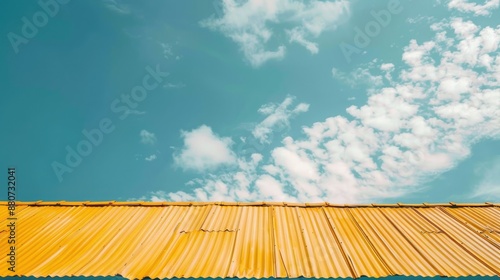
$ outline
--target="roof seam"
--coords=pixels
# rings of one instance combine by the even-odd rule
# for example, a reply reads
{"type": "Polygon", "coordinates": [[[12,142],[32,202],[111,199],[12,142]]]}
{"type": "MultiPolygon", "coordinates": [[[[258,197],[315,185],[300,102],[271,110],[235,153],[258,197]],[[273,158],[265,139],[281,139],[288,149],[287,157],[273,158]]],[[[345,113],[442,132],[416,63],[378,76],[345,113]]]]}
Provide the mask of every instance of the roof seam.
{"type": "Polygon", "coordinates": [[[309,249],[310,249],[308,245],[310,245],[309,242],[309,238],[306,238],[305,233],[305,228],[303,218],[298,208],[295,208],[296,213],[295,214],[297,215],[298,223],[300,227],[300,233],[303,243],[304,244],[306,248],[305,252],[307,257],[307,263],[309,267],[310,271],[312,271],[314,270],[311,261],[312,256],[310,254],[309,249]]]}
{"type": "Polygon", "coordinates": [[[436,224],[426,217],[421,213],[415,209],[411,209],[414,211],[425,220],[437,228],[441,231],[451,240],[470,255],[471,256],[479,262],[485,266],[493,272],[500,276],[500,271],[496,270],[495,268],[490,266],[489,264],[485,262],[475,254],[469,250],[469,249],[464,246],[453,237],[436,224]]]}
{"type": "Polygon", "coordinates": [[[202,230],[204,225],[211,213],[213,213],[215,211],[216,207],[212,207],[215,205],[210,205],[210,210],[209,208],[208,212],[204,218],[200,225],[200,230],[202,230]]]}
{"type": "MultiPolygon", "coordinates": [[[[237,241],[238,237],[238,230],[236,230],[236,231],[233,244],[231,251],[230,257],[229,260],[229,265],[227,267],[226,274],[225,272],[225,277],[227,277],[230,272],[231,268],[232,268],[231,263],[233,260],[234,255],[236,248],[237,241]]],[[[232,276],[230,277],[235,277],[233,276],[232,276]]]]}
{"type": "Polygon", "coordinates": [[[435,268],[435,272],[439,274],[441,277],[447,275],[445,274],[444,274],[435,266],[434,265],[418,248],[413,242],[409,239],[407,235],[405,235],[385,213],[379,209],[378,210],[382,215],[396,230],[416,251],[434,270],[435,268]]]}
{"type": "Polygon", "coordinates": [[[335,234],[334,227],[330,221],[331,219],[326,212],[325,207],[322,207],[322,211],[325,216],[327,220],[329,229],[335,240],[344,259],[344,261],[347,265],[351,273],[353,279],[355,279],[359,278],[356,273],[355,269],[349,257],[349,260],[347,254],[345,251],[337,235],[335,234]]]}
{"type": "Polygon", "coordinates": [[[278,246],[277,238],[275,230],[277,228],[275,222],[276,224],[276,219],[275,215],[276,215],[275,211],[275,207],[274,206],[270,208],[272,209],[271,215],[272,223],[271,228],[272,226],[273,241],[275,256],[275,277],[277,278],[281,277],[278,274],[278,261],[281,261],[280,262],[279,264],[282,264],[284,269],[285,269],[286,277],[289,277],[289,273],[288,269],[285,264],[280,248],[278,246]],[[276,254],[279,253],[279,260],[277,258],[276,254]]]}
{"type": "Polygon", "coordinates": [[[369,245],[369,247],[381,262],[388,272],[393,276],[395,275],[394,271],[390,268],[386,262],[382,257],[378,251],[376,249],[366,234],[362,229],[358,222],[352,214],[351,210],[347,209],[346,211],[352,221],[354,222],[355,226],[369,245]]]}
{"type": "Polygon", "coordinates": [[[489,238],[485,237],[483,234],[479,233],[473,228],[468,224],[462,221],[457,217],[445,209],[438,209],[441,211],[451,218],[459,223],[463,226],[464,226],[475,234],[479,236],[483,239],[497,248],[500,249],[500,245],[499,245],[494,242],[489,238]]]}

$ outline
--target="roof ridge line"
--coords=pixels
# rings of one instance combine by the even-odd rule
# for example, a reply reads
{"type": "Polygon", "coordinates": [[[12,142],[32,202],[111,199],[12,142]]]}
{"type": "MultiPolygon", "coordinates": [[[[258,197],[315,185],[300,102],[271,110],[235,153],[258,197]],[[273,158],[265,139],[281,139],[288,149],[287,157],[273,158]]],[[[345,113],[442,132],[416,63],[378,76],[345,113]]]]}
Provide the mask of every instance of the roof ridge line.
{"type": "MultiPolygon", "coordinates": [[[[297,207],[324,207],[351,208],[364,208],[409,207],[413,208],[426,207],[500,207],[500,203],[485,202],[483,203],[457,203],[453,202],[445,203],[432,203],[410,204],[403,203],[387,204],[380,203],[362,204],[335,204],[327,202],[311,203],[283,202],[268,202],[264,201],[260,202],[191,202],[187,201],[183,202],[169,202],[133,201],[49,201],[43,201],[16,201],[16,205],[21,206],[207,206],[211,205],[230,206],[274,206],[297,207]]],[[[0,206],[4,205],[8,205],[9,202],[5,201],[0,201],[0,206]]]]}

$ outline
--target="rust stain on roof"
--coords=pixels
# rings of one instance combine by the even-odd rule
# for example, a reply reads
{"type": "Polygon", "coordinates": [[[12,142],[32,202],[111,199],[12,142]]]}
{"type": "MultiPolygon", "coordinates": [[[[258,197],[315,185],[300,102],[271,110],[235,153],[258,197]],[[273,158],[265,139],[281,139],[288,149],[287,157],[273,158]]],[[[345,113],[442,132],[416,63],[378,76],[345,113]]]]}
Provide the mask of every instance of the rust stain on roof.
{"type": "MultiPolygon", "coordinates": [[[[495,203],[473,204],[444,203],[436,204],[380,204],[348,205],[317,203],[254,202],[249,203],[223,202],[47,202],[16,202],[16,272],[8,271],[8,246],[1,246],[0,276],[106,276],[121,275],[128,278],[185,278],[212,277],[265,278],[304,277],[327,278],[403,276],[500,276],[500,205],[495,203]]],[[[0,202],[0,217],[6,226],[8,217],[7,202],[0,202]]],[[[8,241],[9,231],[0,231],[0,239],[8,241]]]]}

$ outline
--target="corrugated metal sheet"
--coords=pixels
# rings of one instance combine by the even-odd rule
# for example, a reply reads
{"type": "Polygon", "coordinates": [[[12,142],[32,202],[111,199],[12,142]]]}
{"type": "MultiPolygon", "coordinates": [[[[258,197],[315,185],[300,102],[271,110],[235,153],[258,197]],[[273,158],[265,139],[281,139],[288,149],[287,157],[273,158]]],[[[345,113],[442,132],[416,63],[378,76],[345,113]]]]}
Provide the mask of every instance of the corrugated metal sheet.
{"type": "MultiPolygon", "coordinates": [[[[0,276],[97,276],[120,275],[128,278],[221,277],[255,278],[290,277],[358,278],[362,276],[379,277],[396,275],[415,276],[500,276],[500,204],[488,204],[347,205],[284,203],[191,203],[103,202],[18,202],[16,210],[16,273],[8,271],[7,246],[1,246],[0,276]]],[[[5,226],[0,232],[0,239],[7,241],[9,236],[7,202],[0,202],[0,216],[5,226]]]]}

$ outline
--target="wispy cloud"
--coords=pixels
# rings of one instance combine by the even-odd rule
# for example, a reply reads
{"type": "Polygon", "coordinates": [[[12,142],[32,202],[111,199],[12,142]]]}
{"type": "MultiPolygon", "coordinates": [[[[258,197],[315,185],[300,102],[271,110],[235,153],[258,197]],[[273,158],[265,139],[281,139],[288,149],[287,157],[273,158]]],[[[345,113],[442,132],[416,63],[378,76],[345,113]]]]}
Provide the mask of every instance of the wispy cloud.
{"type": "Polygon", "coordinates": [[[153,154],[144,158],[146,159],[144,160],[149,161],[155,161],[153,160],[157,159],[157,155],[155,154],[153,154]]]}
{"type": "Polygon", "coordinates": [[[286,31],[287,36],[288,34],[290,44],[291,43],[298,43],[298,44],[303,46],[312,54],[316,54],[320,51],[319,50],[318,44],[313,42],[306,39],[305,40],[305,35],[302,29],[298,28],[294,28],[286,31]]]}
{"type": "Polygon", "coordinates": [[[123,114],[124,117],[123,118],[127,117],[129,115],[143,115],[147,113],[145,111],[141,111],[127,108],[127,109],[123,114]]]}
{"type": "Polygon", "coordinates": [[[420,15],[416,17],[411,17],[407,18],[406,22],[410,23],[411,24],[421,23],[423,21],[427,22],[425,23],[430,23],[436,21],[436,19],[435,18],[431,16],[420,15]]]}
{"type": "Polygon", "coordinates": [[[265,119],[254,127],[252,131],[253,136],[257,139],[262,143],[269,143],[268,136],[276,129],[281,129],[285,128],[289,126],[289,120],[299,114],[305,112],[307,112],[309,108],[309,104],[303,103],[299,104],[292,109],[288,107],[294,102],[294,97],[288,95],[281,104],[271,103],[266,104],[260,107],[258,111],[261,114],[265,116],[265,119]]]}
{"type": "Polygon", "coordinates": [[[155,144],[157,140],[155,134],[150,132],[146,130],[141,130],[139,134],[141,139],[141,143],[146,144],[151,144],[149,145],[155,144]]]}
{"type": "Polygon", "coordinates": [[[102,0],[105,6],[112,11],[117,13],[120,14],[127,15],[125,14],[130,14],[131,11],[129,6],[128,5],[123,3],[123,1],[119,0],[102,0]]]}
{"type": "Polygon", "coordinates": [[[450,0],[448,3],[448,8],[457,10],[463,12],[467,13],[471,13],[477,16],[485,16],[490,15],[493,9],[497,9],[500,4],[500,0],[485,0],[483,4],[472,3],[467,0],[450,0]]]}
{"type": "Polygon", "coordinates": [[[164,83],[163,87],[169,89],[175,89],[182,88],[186,86],[184,83],[171,83],[169,82],[165,84],[164,83]]]}
{"type": "Polygon", "coordinates": [[[144,195],[143,196],[136,198],[130,198],[125,200],[128,201],[147,201],[152,199],[147,197],[149,196],[144,195]]]}
{"type": "Polygon", "coordinates": [[[350,1],[339,0],[335,1],[319,1],[315,0],[307,1],[277,0],[264,1],[256,0],[245,1],[223,0],[221,5],[223,14],[220,18],[211,17],[202,21],[200,25],[220,32],[238,44],[244,56],[252,66],[257,67],[270,60],[278,60],[284,58],[286,49],[284,42],[278,42],[278,46],[271,49],[268,45],[269,41],[275,38],[275,34],[282,34],[288,37],[289,43],[297,43],[303,46],[313,54],[319,53],[319,45],[312,40],[317,39],[323,32],[336,29],[339,24],[349,16],[350,1]],[[282,28],[281,30],[276,27],[279,23],[287,23],[290,28],[282,28]]]}
{"type": "Polygon", "coordinates": [[[500,157],[496,157],[493,161],[488,162],[488,165],[478,174],[482,177],[480,181],[474,188],[470,198],[479,198],[491,202],[500,201],[500,157]]]}
{"type": "Polygon", "coordinates": [[[361,86],[365,86],[374,87],[381,86],[383,83],[383,77],[380,75],[375,75],[371,74],[369,68],[360,68],[362,67],[356,69],[349,73],[345,73],[336,68],[332,68],[332,76],[337,80],[348,85],[353,88],[361,86]]]}
{"type": "Polygon", "coordinates": [[[181,150],[173,155],[175,164],[185,170],[192,170],[200,172],[207,170],[213,170],[222,165],[230,165],[236,163],[236,158],[234,153],[231,149],[233,142],[230,137],[220,137],[213,132],[211,128],[205,125],[203,125],[191,131],[181,131],[181,136],[183,139],[184,144],[181,150]]]}

